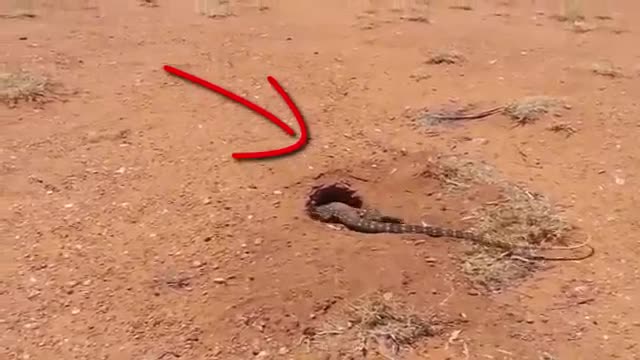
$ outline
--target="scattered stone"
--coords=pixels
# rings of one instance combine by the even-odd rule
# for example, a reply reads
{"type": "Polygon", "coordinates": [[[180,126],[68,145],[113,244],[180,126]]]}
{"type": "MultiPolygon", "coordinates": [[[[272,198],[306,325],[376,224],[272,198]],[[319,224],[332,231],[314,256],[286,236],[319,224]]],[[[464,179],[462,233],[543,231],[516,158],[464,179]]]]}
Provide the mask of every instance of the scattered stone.
{"type": "Polygon", "coordinates": [[[531,314],[526,314],[525,317],[525,322],[529,324],[533,324],[535,321],[535,320],[531,314]]]}
{"type": "Polygon", "coordinates": [[[472,141],[474,144],[485,145],[489,143],[489,140],[485,138],[474,138],[472,141]]]}

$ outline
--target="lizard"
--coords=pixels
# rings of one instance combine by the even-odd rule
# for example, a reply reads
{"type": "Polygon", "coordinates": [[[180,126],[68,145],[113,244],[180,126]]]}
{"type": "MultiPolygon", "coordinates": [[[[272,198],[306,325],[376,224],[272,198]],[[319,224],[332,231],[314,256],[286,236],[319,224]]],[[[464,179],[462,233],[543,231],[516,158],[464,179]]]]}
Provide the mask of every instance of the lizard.
{"type": "MultiPolygon", "coordinates": [[[[456,230],[439,226],[406,224],[399,218],[381,215],[378,211],[356,208],[341,202],[332,202],[312,207],[312,213],[315,218],[321,221],[331,223],[340,223],[351,230],[363,233],[406,233],[425,234],[431,237],[448,237],[467,240],[496,247],[511,253],[516,249],[523,250],[571,250],[586,246],[588,241],[574,246],[552,246],[544,247],[515,245],[489,240],[483,236],[470,231],[456,230]]],[[[552,258],[540,255],[524,256],[529,260],[579,260],[590,257],[595,250],[589,246],[591,250],[587,256],[578,258],[552,258]]]]}

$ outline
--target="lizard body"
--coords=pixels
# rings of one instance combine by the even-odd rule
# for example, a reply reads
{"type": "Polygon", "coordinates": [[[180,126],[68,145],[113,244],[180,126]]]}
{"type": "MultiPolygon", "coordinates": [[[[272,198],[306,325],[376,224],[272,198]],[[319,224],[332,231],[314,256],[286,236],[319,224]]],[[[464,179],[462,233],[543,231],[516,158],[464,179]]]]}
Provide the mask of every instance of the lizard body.
{"type": "MultiPolygon", "coordinates": [[[[312,213],[319,220],[324,222],[341,223],[351,230],[363,233],[406,233],[425,234],[432,237],[447,237],[468,240],[498,248],[510,253],[516,250],[571,250],[586,246],[589,241],[573,246],[555,246],[543,247],[516,245],[490,240],[479,234],[467,231],[456,230],[442,227],[426,225],[413,225],[403,223],[401,219],[382,215],[377,211],[356,208],[341,202],[332,202],[312,207],[312,213]]],[[[589,246],[591,251],[588,255],[576,258],[555,258],[538,255],[526,256],[526,258],[533,260],[578,260],[590,257],[595,250],[589,246]]]]}
{"type": "Polygon", "coordinates": [[[434,237],[450,237],[478,241],[482,238],[471,232],[450,229],[441,227],[425,225],[415,225],[405,224],[400,221],[396,221],[392,222],[386,221],[387,217],[381,217],[377,214],[372,216],[368,211],[355,208],[340,202],[333,202],[331,203],[318,206],[313,210],[320,220],[327,222],[335,222],[340,223],[352,230],[365,233],[414,233],[425,234],[434,237]]]}

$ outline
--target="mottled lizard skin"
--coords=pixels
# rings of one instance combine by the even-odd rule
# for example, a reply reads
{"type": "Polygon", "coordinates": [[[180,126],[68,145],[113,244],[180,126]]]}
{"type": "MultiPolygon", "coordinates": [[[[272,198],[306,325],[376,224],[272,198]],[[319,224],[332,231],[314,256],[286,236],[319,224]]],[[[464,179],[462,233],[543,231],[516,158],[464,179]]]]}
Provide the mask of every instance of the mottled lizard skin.
{"type": "Polygon", "coordinates": [[[366,213],[361,210],[340,202],[332,202],[332,203],[321,205],[314,208],[315,215],[321,220],[327,222],[341,223],[352,230],[364,233],[414,233],[425,234],[434,237],[448,237],[478,241],[482,241],[482,237],[476,234],[469,232],[449,229],[440,227],[424,225],[411,225],[398,222],[385,222],[372,220],[368,218],[366,213]]]}
{"type": "Polygon", "coordinates": [[[558,261],[586,259],[594,254],[595,249],[587,244],[590,237],[584,243],[572,246],[546,247],[520,246],[489,240],[481,235],[470,232],[425,225],[411,225],[402,223],[401,219],[385,216],[376,211],[356,208],[340,202],[332,202],[327,204],[312,207],[312,211],[317,219],[326,222],[341,223],[351,230],[364,233],[410,233],[425,234],[432,237],[447,237],[468,240],[502,249],[511,253],[518,249],[522,251],[527,249],[544,250],[571,250],[586,246],[590,249],[589,253],[579,257],[550,257],[539,255],[522,254],[521,257],[530,260],[554,260],[558,261]]]}

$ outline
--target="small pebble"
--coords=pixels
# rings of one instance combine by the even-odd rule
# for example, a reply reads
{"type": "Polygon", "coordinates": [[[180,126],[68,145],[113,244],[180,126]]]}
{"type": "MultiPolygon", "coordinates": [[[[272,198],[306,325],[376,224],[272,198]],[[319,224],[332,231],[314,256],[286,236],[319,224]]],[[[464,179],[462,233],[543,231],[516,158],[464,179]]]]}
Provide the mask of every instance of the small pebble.
{"type": "Polygon", "coordinates": [[[269,353],[268,352],[263,350],[264,351],[260,351],[256,356],[256,359],[267,359],[269,355],[269,353]]]}
{"type": "Polygon", "coordinates": [[[529,324],[533,324],[535,321],[533,317],[529,314],[528,313],[525,317],[525,322],[529,324]]]}
{"type": "Polygon", "coordinates": [[[213,279],[213,282],[217,284],[225,284],[225,285],[227,284],[227,280],[224,278],[218,277],[220,278],[217,278],[213,279]]]}

